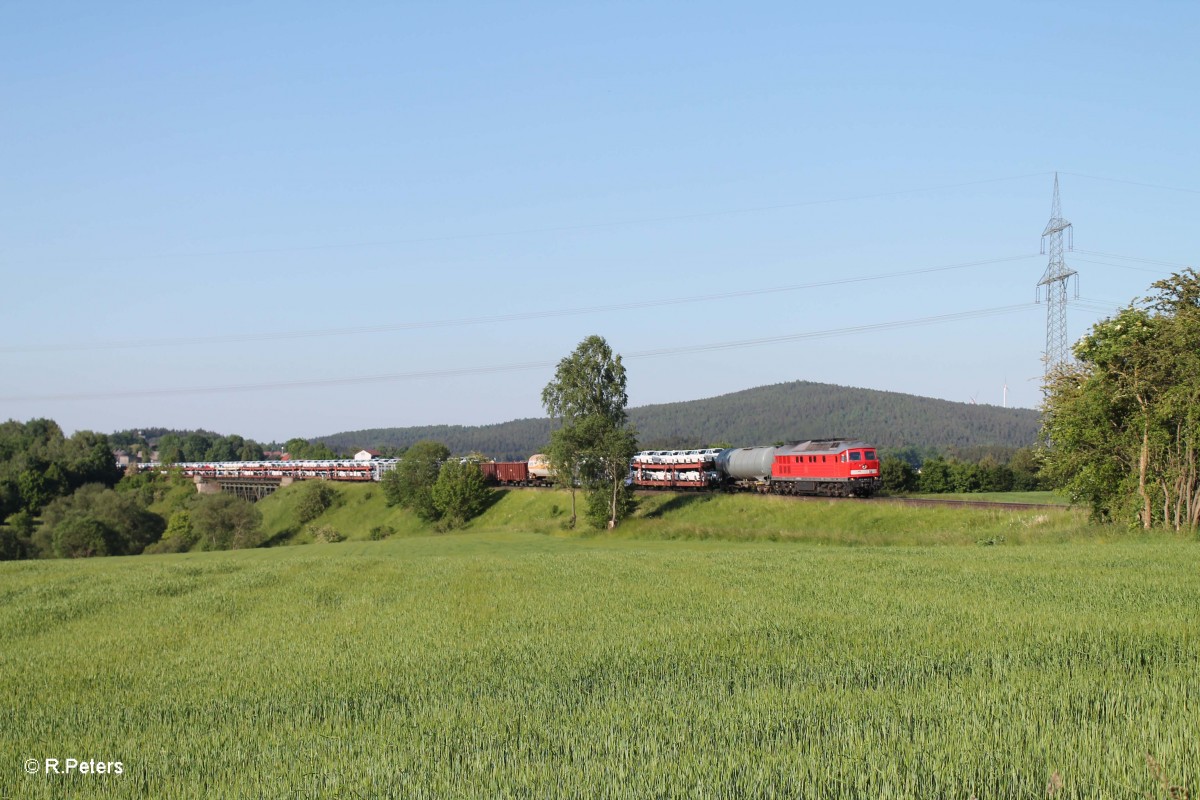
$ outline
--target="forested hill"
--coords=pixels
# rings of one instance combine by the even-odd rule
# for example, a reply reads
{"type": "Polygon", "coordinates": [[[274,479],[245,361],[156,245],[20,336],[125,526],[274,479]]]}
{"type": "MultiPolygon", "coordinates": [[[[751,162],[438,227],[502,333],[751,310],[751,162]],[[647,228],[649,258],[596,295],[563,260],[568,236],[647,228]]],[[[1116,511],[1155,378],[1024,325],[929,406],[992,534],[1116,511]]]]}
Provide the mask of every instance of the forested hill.
{"type": "MultiPolygon", "coordinates": [[[[908,447],[937,450],[995,445],[1016,448],[1034,444],[1039,425],[1038,411],[959,403],[896,393],[799,381],[755,388],[706,399],[630,408],[630,418],[639,431],[639,443],[642,448],[696,447],[725,442],[736,446],[839,436],[860,438],[885,449],[908,447]]],[[[423,438],[444,442],[455,454],[475,450],[499,459],[523,458],[546,447],[550,427],[547,419],[523,419],[483,426],[433,426],[360,430],[317,438],[340,452],[359,448],[405,447],[423,438]]]]}

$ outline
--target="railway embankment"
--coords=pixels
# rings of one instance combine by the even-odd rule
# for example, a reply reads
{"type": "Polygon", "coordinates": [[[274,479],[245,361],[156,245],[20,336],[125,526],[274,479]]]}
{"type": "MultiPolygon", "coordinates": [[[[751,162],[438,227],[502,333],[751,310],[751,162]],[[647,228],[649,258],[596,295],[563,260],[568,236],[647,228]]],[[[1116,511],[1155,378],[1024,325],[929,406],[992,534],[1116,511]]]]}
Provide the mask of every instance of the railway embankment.
{"type": "MultiPolygon", "coordinates": [[[[1008,503],[914,502],[904,499],[844,500],[731,494],[639,492],[637,512],[614,532],[592,530],[582,518],[575,530],[569,529],[571,494],[562,490],[498,489],[486,511],[459,532],[462,536],[480,532],[516,532],[571,537],[611,537],[648,539],[811,542],[839,546],[986,546],[1065,542],[1129,537],[1125,531],[1089,524],[1084,511],[1051,504],[1008,503]]],[[[441,535],[438,530],[404,509],[388,507],[378,486],[339,485],[339,500],[320,516],[306,523],[299,522],[299,487],[286,488],[259,503],[265,531],[272,545],[308,544],[332,530],[347,541],[441,535]]],[[[583,497],[576,498],[582,513],[583,497]]]]}

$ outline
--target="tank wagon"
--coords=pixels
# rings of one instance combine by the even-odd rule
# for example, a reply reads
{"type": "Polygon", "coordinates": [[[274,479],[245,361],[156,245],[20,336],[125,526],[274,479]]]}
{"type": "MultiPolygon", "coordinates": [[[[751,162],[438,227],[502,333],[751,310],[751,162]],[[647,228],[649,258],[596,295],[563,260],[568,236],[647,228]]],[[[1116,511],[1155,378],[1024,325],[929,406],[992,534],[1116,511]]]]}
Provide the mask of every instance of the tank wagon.
{"type": "Polygon", "coordinates": [[[822,439],[791,443],[781,446],[761,446],[740,448],[666,451],[643,451],[631,460],[630,484],[644,488],[661,489],[715,489],[746,490],[767,493],[816,495],[838,497],[868,497],[881,487],[880,466],[877,451],[872,445],[853,439],[822,439]]]}

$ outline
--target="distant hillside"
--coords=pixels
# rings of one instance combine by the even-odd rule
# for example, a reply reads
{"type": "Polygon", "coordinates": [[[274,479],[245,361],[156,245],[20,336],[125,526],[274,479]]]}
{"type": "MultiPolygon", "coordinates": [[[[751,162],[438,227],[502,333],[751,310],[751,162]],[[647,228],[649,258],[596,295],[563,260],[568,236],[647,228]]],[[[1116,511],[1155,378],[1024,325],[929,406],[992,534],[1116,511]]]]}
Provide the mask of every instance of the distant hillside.
{"type": "MultiPolygon", "coordinates": [[[[746,445],[838,436],[857,437],[886,449],[906,447],[942,449],[993,446],[1017,448],[1035,443],[1040,419],[1037,411],[958,403],[904,394],[799,381],[749,389],[712,398],[631,408],[629,417],[637,427],[642,448],[699,447],[719,442],[746,445]]],[[[339,452],[364,447],[406,447],[423,438],[443,441],[455,454],[475,450],[499,459],[523,458],[546,447],[551,427],[547,419],[523,419],[483,426],[432,426],[351,431],[318,438],[339,452]]]]}

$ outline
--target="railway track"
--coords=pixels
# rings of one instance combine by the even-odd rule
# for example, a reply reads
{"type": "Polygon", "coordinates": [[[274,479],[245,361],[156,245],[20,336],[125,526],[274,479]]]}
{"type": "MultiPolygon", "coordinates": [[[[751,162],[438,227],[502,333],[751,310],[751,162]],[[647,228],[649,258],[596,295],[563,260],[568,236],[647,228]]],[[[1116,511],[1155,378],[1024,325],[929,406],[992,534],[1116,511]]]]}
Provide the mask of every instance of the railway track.
{"type": "Polygon", "coordinates": [[[876,496],[869,498],[828,497],[807,495],[775,495],[794,500],[808,502],[816,501],[918,506],[933,506],[1003,510],[1062,510],[1068,506],[1051,504],[1022,503],[997,501],[896,497],[876,496]]]}
{"type": "Polygon", "coordinates": [[[918,506],[943,506],[981,508],[987,508],[999,510],[1062,510],[1070,507],[1059,504],[1044,504],[995,501],[923,498],[877,497],[871,499],[871,502],[887,502],[895,504],[918,506]]]}
{"type": "MultiPolygon", "coordinates": [[[[780,497],[799,502],[831,502],[866,503],[915,506],[939,506],[969,508],[978,508],[998,510],[1062,510],[1070,507],[1059,504],[1050,504],[973,500],[876,496],[869,498],[837,497],[810,495],[773,494],[772,496],[780,497]]],[[[635,490],[635,494],[655,495],[669,490],[645,489],[635,490]]],[[[697,492],[703,494],[715,494],[720,492],[697,492]]],[[[746,492],[727,492],[732,494],[746,492]]]]}

